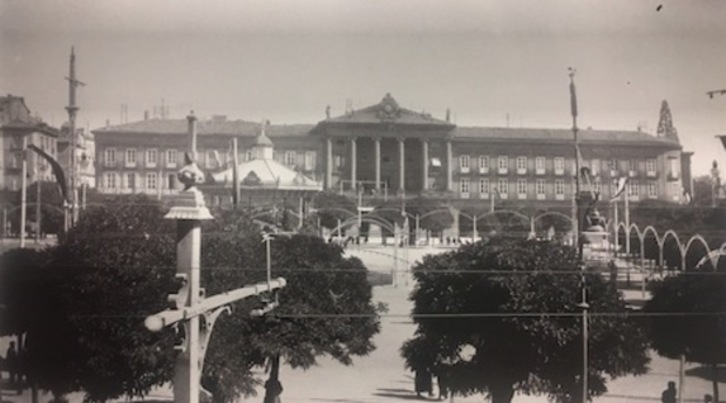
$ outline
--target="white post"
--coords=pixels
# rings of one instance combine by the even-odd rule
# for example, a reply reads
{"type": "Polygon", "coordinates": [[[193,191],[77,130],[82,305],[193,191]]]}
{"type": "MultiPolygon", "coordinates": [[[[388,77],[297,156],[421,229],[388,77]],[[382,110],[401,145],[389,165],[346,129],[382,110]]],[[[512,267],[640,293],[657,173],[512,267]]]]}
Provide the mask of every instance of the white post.
{"type": "Polygon", "coordinates": [[[625,240],[626,244],[626,253],[629,260],[630,257],[631,250],[630,233],[630,222],[629,199],[629,192],[626,184],[626,189],[624,192],[624,200],[625,216],[626,236],[625,240]]]}
{"type": "Polygon", "coordinates": [[[473,229],[473,237],[472,241],[474,244],[477,240],[478,236],[478,232],[477,225],[478,225],[477,221],[477,216],[475,215],[474,214],[472,219],[473,229]]]}
{"type": "Polygon", "coordinates": [[[684,374],[685,366],[685,354],[681,354],[680,356],[679,363],[679,374],[678,397],[678,403],[682,403],[682,399],[683,391],[685,380],[685,372],[684,374]]]}
{"type": "Polygon", "coordinates": [[[399,138],[399,190],[403,193],[405,190],[405,138],[399,138]]]}
{"type": "Polygon", "coordinates": [[[425,138],[422,141],[422,154],[423,164],[422,168],[423,174],[423,184],[422,188],[424,191],[429,189],[428,182],[428,178],[429,174],[428,169],[429,165],[429,157],[428,142],[425,138]]]}
{"type": "Polygon", "coordinates": [[[20,248],[25,248],[26,226],[27,193],[27,144],[27,135],[23,135],[22,142],[22,149],[21,154],[22,158],[21,169],[21,207],[20,230],[20,248]]]}
{"type": "Polygon", "coordinates": [[[356,189],[357,183],[357,143],[356,138],[351,138],[351,190],[356,189]]]}
{"type": "Polygon", "coordinates": [[[447,168],[446,166],[447,174],[447,178],[446,191],[453,191],[453,168],[452,143],[449,139],[446,142],[446,146],[447,168]]]}
{"type": "Polygon", "coordinates": [[[381,139],[377,137],[374,140],[375,167],[375,189],[380,192],[381,185],[380,180],[381,182],[381,158],[380,147],[381,139]]]}
{"type": "Polygon", "coordinates": [[[332,140],[328,137],[326,140],[327,151],[326,166],[326,189],[333,189],[332,182],[333,160],[332,140]]]}

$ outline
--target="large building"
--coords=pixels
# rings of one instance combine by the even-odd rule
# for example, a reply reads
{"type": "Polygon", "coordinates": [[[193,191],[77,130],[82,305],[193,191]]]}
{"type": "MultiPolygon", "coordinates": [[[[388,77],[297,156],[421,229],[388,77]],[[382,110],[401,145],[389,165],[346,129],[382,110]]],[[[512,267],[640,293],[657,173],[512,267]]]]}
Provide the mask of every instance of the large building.
{"type": "MultiPolygon", "coordinates": [[[[354,193],[361,190],[367,195],[412,197],[420,195],[462,206],[479,203],[494,197],[523,204],[543,205],[564,205],[570,202],[574,186],[574,169],[573,132],[565,129],[476,127],[463,127],[453,124],[447,116],[441,119],[400,107],[388,93],[379,103],[360,110],[350,110],[342,116],[332,117],[326,111],[326,118],[315,125],[269,125],[266,132],[275,146],[274,159],[316,180],[322,181],[326,189],[354,193]]],[[[592,186],[605,200],[611,196],[620,177],[628,176],[628,190],[631,200],[657,199],[679,203],[690,189],[690,153],[684,153],[676,137],[654,136],[641,131],[624,131],[583,129],[578,132],[583,163],[592,172],[592,186]]],[[[181,163],[187,135],[187,122],[183,119],[153,119],[95,129],[97,186],[101,192],[165,194],[177,188],[175,174],[181,163]]],[[[239,139],[239,157],[241,161],[252,160],[252,146],[260,125],[256,123],[217,116],[199,123],[199,164],[209,170],[221,170],[231,158],[230,143],[233,136],[239,139]]]]}
{"type": "MultiPolygon", "coordinates": [[[[0,98],[0,160],[0,169],[2,173],[0,177],[0,189],[6,198],[5,202],[12,202],[14,194],[21,189],[22,179],[22,167],[24,138],[26,146],[35,145],[57,159],[58,155],[58,143],[59,131],[47,125],[32,115],[23,98],[9,94],[0,98]]],[[[36,180],[47,181],[55,181],[55,177],[48,163],[35,152],[27,152],[27,167],[28,185],[36,180]]]]}

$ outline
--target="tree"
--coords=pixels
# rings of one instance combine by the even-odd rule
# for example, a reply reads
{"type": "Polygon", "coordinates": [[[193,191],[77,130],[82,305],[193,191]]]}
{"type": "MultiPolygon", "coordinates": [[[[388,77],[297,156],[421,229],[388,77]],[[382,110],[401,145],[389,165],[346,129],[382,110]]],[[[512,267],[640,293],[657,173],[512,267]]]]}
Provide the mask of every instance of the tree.
{"type": "MultiPolygon", "coordinates": [[[[515,391],[531,394],[545,394],[559,402],[581,401],[582,340],[581,314],[578,305],[581,301],[581,275],[574,249],[549,242],[531,240],[495,238],[489,241],[467,245],[448,253],[427,257],[413,269],[418,284],[411,297],[414,302],[413,316],[417,326],[416,337],[402,348],[402,352],[409,368],[424,366],[443,368],[451,374],[451,388],[462,395],[488,391],[495,403],[510,402],[515,391]],[[461,359],[461,350],[471,346],[476,351],[470,359],[461,359]]],[[[588,385],[589,396],[596,396],[606,392],[606,376],[614,377],[644,373],[647,363],[645,330],[637,322],[616,316],[591,316],[589,327],[588,385]]],[[[585,274],[590,312],[626,312],[625,303],[615,287],[594,271],[585,274]]]]}
{"type": "MultiPolygon", "coordinates": [[[[64,212],[63,211],[63,200],[58,185],[54,182],[35,182],[27,186],[27,226],[37,222],[35,202],[36,204],[38,185],[41,189],[41,233],[45,234],[49,233],[54,234],[60,233],[63,229],[64,212]]],[[[17,192],[14,198],[14,205],[18,207],[13,210],[9,217],[12,227],[15,232],[19,233],[21,210],[21,197],[20,192],[17,192]]]]}
{"type": "MultiPolygon", "coordinates": [[[[374,347],[370,339],[380,330],[376,307],[372,303],[371,286],[367,283],[365,266],[357,258],[344,258],[340,247],[311,235],[279,236],[271,240],[271,260],[273,277],[283,276],[289,283],[279,293],[280,306],[262,318],[252,318],[244,314],[261,302],[253,300],[235,304],[235,314],[230,317],[223,317],[215,328],[210,347],[211,360],[205,367],[203,383],[213,394],[216,401],[227,402],[234,400],[242,393],[252,393],[252,386],[259,383],[251,377],[252,366],[271,363],[270,378],[277,380],[280,361],[284,360],[294,368],[307,368],[314,365],[318,356],[329,355],[346,365],[351,364],[353,356],[368,354],[374,347]],[[328,314],[356,312],[356,316],[336,316],[328,314]],[[225,349],[216,349],[219,344],[225,344],[225,349]]],[[[204,254],[208,267],[226,267],[230,270],[210,270],[206,272],[206,284],[212,292],[248,284],[265,278],[265,245],[259,232],[245,217],[232,211],[211,225],[228,236],[205,238],[204,254]]]]}
{"type": "Polygon", "coordinates": [[[173,328],[154,334],[143,327],[144,317],[167,308],[166,295],[174,291],[175,254],[172,222],[163,219],[162,205],[145,197],[118,198],[115,203],[88,209],[65,239],[53,252],[47,278],[54,283],[49,297],[51,304],[45,307],[54,319],[41,324],[27,335],[33,356],[38,357],[36,369],[40,386],[57,394],[82,389],[89,401],[101,401],[122,396],[143,396],[153,387],[170,380],[174,361],[176,336],[173,328]]]}
{"type": "Polygon", "coordinates": [[[726,319],[721,315],[726,304],[726,297],[723,292],[726,287],[726,277],[719,273],[715,275],[700,271],[693,271],[676,276],[672,276],[651,284],[652,298],[646,302],[644,308],[646,312],[660,314],[652,318],[649,335],[652,346],[660,355],[676,359],[683,355],[687,361],[701,363],[711,368],[712,376],[714,401],[719,401],[718,378],[719,380],[718,365],[726,362],[726,319]]]}
{"type": "Polygon", "coordinates": [[[437,234],[452,226],[454,220],[452,215],[448,208],[435,200],[428,199],[423,197],[418,197],[406,202],[406,208],[407,212],[412,215],[422,217],[419,224],[422,229],[431,231],[433,234],[437,234]]]}
{"type": "MultiPolygon", "coordinates": [[[[179,335],[172,326],[154,334],[142,325],[146,317],[167,308],[167,295],[178,291],[179,285],[173,277],[176,271],[174,221],[162,219],[166,209],[157,201],[145,197],[119,198],[115,203],[89,209],[59,246],[52,252],[45,276],[48,299],[40,308],[49,319],[28,330],[29,349],[40,386],[58,395],[75,390],[84,390],[88,401],[102,401],[122,396],[137,397],[147,394],[152,387],[168,382],[172,377],[179,335]]],[[[371,338],[379,329],[376,307],[371,302],[371,288],[366,279],[366,269],[358,259],[344,258],[339,247],[327,244],[320,238],[301,235],[273,240],[274,276],[285,276],[289,283],[280,298],[281,306],[268,317],[250,318],[249,310],[260,307],[260,299],[251,298],[234,303],[232,314],[220,318],[211,339],[201,381],[218,402],[229,402],[244,394],[251,394],[258,382],[251,370],[271,358],[281,357],[294,367],[309,367],[320,354],[329,354],[347,365],[355,355],[365,355],[373,349],[371,338]],[[314,317],[331,312],[360,312],[362,317],[314,317]]],[[[202,256],[202,286],[210,296],[266,279],[264,246],[259,228],[243,212],[231,211],[204,225],[202,256]]]]}

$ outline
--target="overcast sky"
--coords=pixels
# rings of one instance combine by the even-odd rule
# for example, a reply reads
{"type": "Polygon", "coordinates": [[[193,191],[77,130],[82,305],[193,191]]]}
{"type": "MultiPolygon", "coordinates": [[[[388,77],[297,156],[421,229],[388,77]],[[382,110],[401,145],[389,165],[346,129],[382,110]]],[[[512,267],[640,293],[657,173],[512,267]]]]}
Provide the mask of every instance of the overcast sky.
{"type": "Polygon", "coordinates": [[[347,99],[357,108],[375,104],[389,91],[402,106],[443,118],[447,107],[458,125],[503,126],[510,126],[566,128],[570,126],[567,67],[575,66],[581,127],[633,130],[640,124],[655,133],[661,100],[668,100],[684,149],[696,152],[693,166],[697,174],[706,174],[713,159],[726,166],[726,152],[713,135],[726,132],[726,96],[708,99],[706,90],[726,89],[726,1],[540,0],[307,0],[213,1],[187,0],[111,1],[0,0],[0,92],[24,96],[29,109],[57,127],[66,119],[68,58],[72,44],[76,48],[78,77],[87,84],[79,92],[79,124],[92,128],[119,123],[122,103],[128,105],[128,121],[140,120],[164,100],[172,118],[183,118],[192,108],[201,118],[220,113],[230,118],[257,121],[266,118],[275,123],[314,123],[324,118],[325,107],[330,103],[333,115],[343,114],[347,99]]]}

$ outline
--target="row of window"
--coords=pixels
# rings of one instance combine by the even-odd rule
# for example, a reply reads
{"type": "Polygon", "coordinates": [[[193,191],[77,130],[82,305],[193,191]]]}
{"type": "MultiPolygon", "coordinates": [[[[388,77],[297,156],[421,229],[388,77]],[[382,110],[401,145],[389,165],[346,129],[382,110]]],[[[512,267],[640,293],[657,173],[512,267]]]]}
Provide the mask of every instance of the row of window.
{"type": "Polygon", "coordinates": [[[135,172],[104,172],[102,178],[100,185],[103,189],[126,189],[133,190],[142,189],[157,190],[160,185],[162,189],[176,189],[178,185],[178,181],[175,173],[170,173],[166,175],[156,172],[148,172],[144,174],[140,174],[135,172]]]}
{"type": "MultiPolygon", "coordinates": [[[[488,178],[481,178],[478,182],[478,188],[475,187],[476,182],[471,182],[469,178],[460,178],[459,185],[459,192],[463,194],[477,193],[484,194],[497,193],[495,194],[504,195],[510,193],[509,179],[505,178],[501,178],[496,181],[492,181],[488,178]]],[[[528,179],[517,179],[514,183],[514,189],[516,194],[521,195],[527,195],[528,191],[528,179]]],[[[627,194],[632,197],[640,197],[640,187],[637,181],[629,181],[626,186],[627,194]]],[[[567,185],[564,180],[558,179],[553,184],[555,196],[560,196],[564,197],[567,185]]],[[[534,183],[535,194],[543,197],[546,193],[547,182],[543,179],[537,179],[534,183]]],[[[658,198],[658,182],[651,181],[647,183],[646,195],[650,198],[658,198]]],[[[601,192],[602,186],[600,181],[593,181],[592,185],[594,192],[601,192]]],[[[615,192],[617,188],[617,181],[613,181],[611,185],[611,193],[615,192]]]]}
{"type": "MultiPolygon", "coordinates": [[[[133,148],[126,148],[121,157],[115,148],[106,148],[104,152],[104,162],[106,166],[116,166],[118,161],[117,158],[123,158],[124,165],[127,167],[135,167],[140,159],[143,159],[145,167],[155,167],[160,164],[158,149],[147,149],[143,153],[133,148]]],[[[289,166],[303,168],[306,170],[313,170],[315,166],[315,152],[307,151],[303,153],[299,153],[295,151],[285,151],[280,162],[289,166]]],[[[217,151],[211,150],[198,154],[199,164],[208,168],[215,168],[220,167],[232,162],[233,158],[231,154],[225,153],[220,155],[217,151]]],[[[175,149],[169,149],[165,151],[166,167],[172,168],[176,167],[177,163],[181,163],[179,158],[182,154],[175,149]]],[[[242,157],[242,162],[249,161],[254,158],[252,150],[246,150],[242,157]]],[[[280,156],[276,153],[274,153],[273,159],[280,160],[280,156]]]]}
{"type": "MultiPolygon", "coordinates": [[[[499,173],[507,173],[510,165],[509,156],[498,156],[496,159],[496,168],[499,173]]],[[[459,162],[460,171],[464,173],[469,172],[472,167],[471,157],[468,155],[460,155],[459,162]]],[[[478,168],[481,173],[486,173],[491,169],[489,156],[480,155],[478,158],[478,168]]],[[[516,168],[517,172],[523,174],[527,172],[528,166],[528,157],[524,156],[516,157],[516,168]]],[[[565,168],[565,157],[554,157],[553,162],[554,170],[556,174],[564,174],[565,168]]],[[[546,170],[546,156],[535,157],[535,170],[537,174],[544,174],[546,170]]],[[[591,168],[593,174],[598,174],[601,167],[600,160],[596,159],[590,161],[583,161],[583,165],[591,168]]],[[[657,169],[657,159],[647,159],[645,162],[645,169],[647,173],[655,173],[657,169]]],[[[639,161],[634,159],[624,162],[628,171],[638,172],[639,161]]],[[[611,171],[618,171],[619,167],[618,160],[611,158],[608,162],[608,169],[611,171]]]]}

